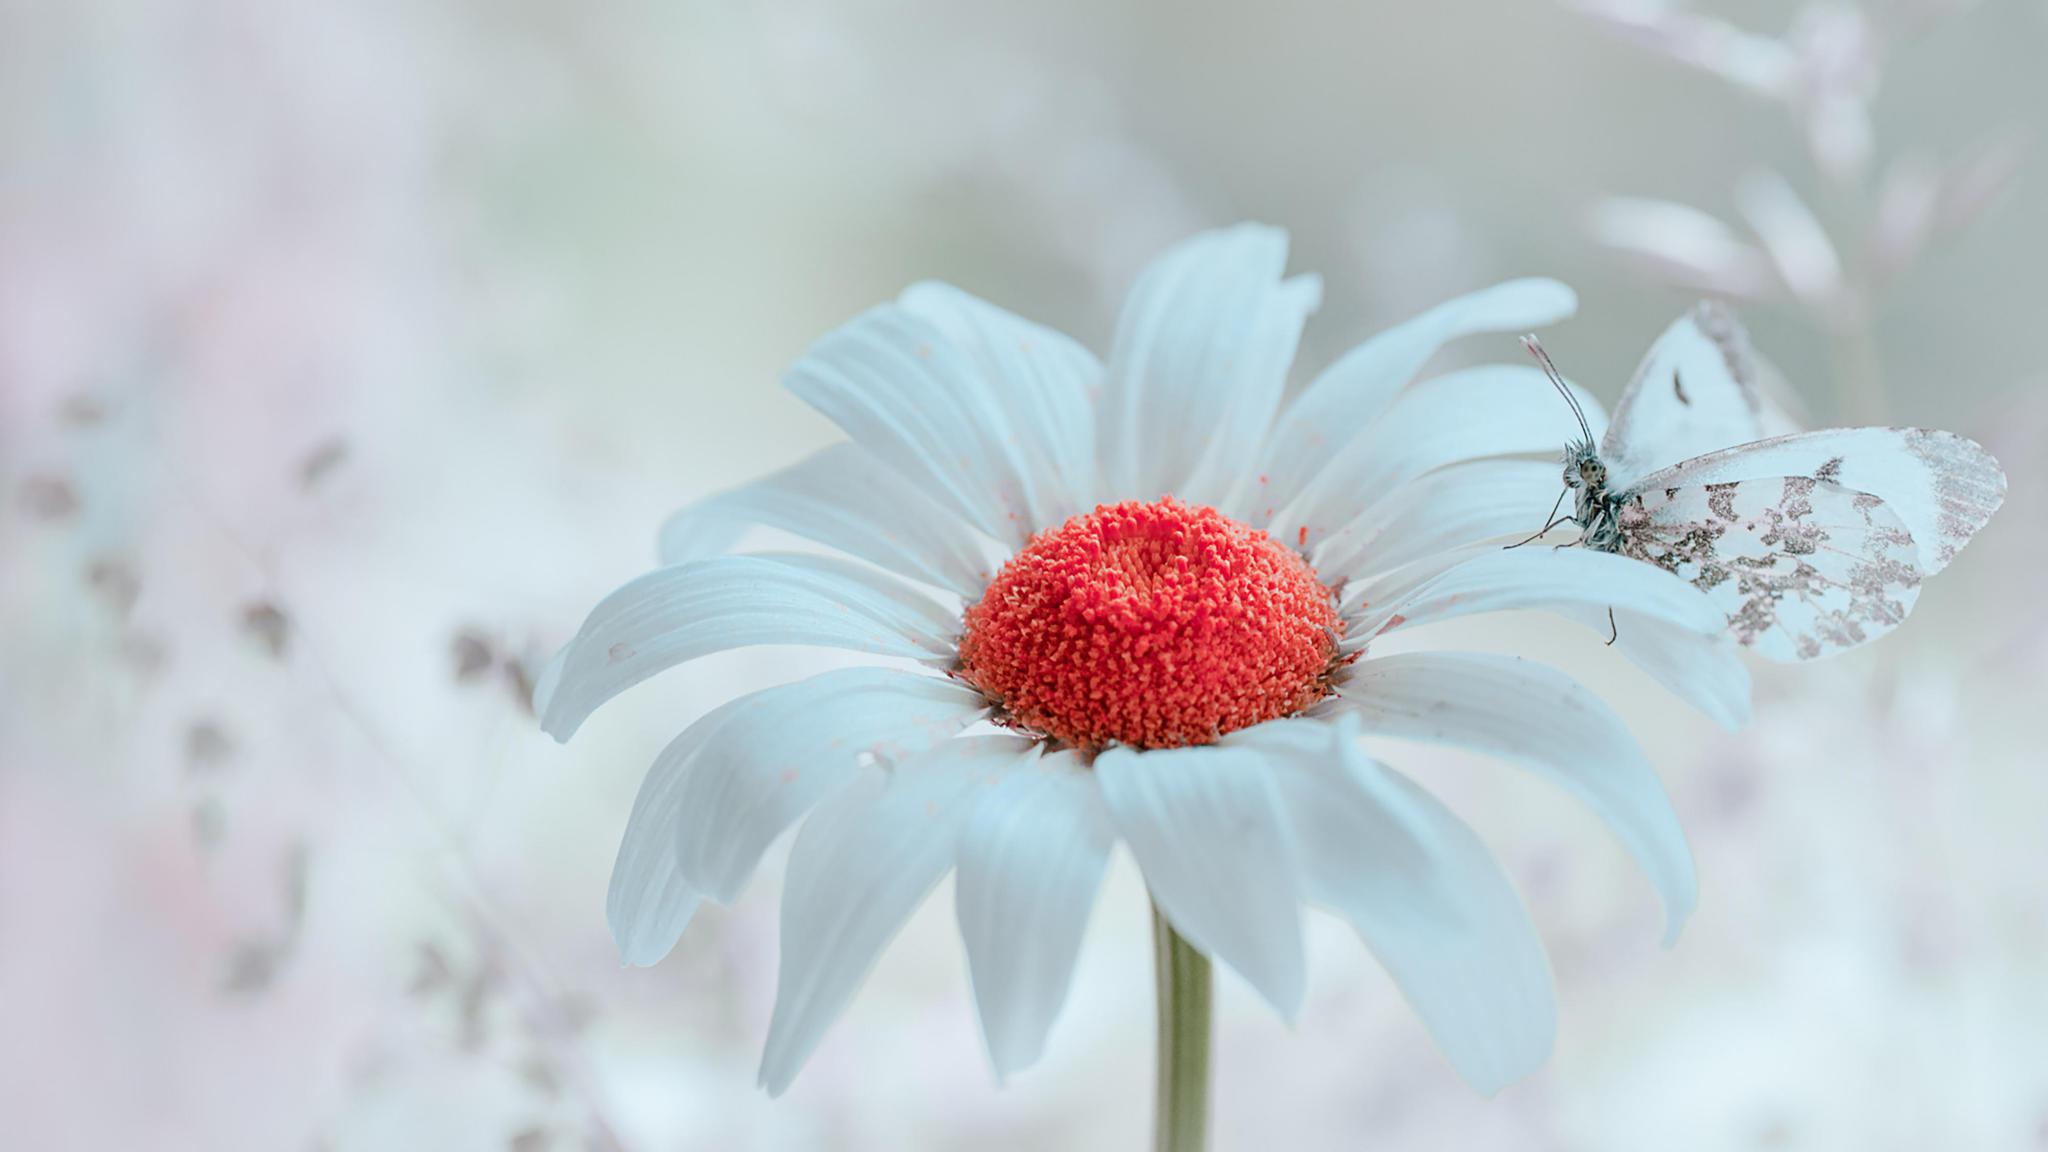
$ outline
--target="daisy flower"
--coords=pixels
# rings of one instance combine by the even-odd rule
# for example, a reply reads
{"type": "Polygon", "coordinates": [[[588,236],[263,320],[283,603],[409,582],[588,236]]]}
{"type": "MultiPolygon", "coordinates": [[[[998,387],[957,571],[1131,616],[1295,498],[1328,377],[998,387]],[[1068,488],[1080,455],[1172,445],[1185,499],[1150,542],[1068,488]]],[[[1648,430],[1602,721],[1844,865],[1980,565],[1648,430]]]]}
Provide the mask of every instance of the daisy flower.
{"type": "Polygon", "coordinates": [[[660,753],[639,792],[611,879],[608,918],[626,962],[652,965],[670,951],[701,901],[737,899],[771,843],[799,823],[781,902],[781,970],[759,1082],[783,1092],[900,926],[950,870],[980,1023],[998,1077],[1037,1061],[1066,994],[1076,954],[1112,850],[1125,844],[1151,892],[1160,957],[1162,1122],[1172,1148],[1199,1145],[1212,957],[1291,1020],[1304,999],[1303,907],[1316,904],[1352,923],[1460,1074],[1488,1093],[1533,1070],[1551,1051],[1556,1016],[1546,955],[1511,884],[1473,832],[1431,796],[1360,748],[1362,734],[1482,751],[1557,781],[1601,815],[1650,877],[1675,937],[1696,899],[1691,856],[1659,781],[1615,712],[1558,670],[1498,654],[1383,649],[1385,638],[1472,613],[1550,609],[1606,633],[1612,607],[1628,657],[1726,722],[1741,720],[1749,690],[1711,601],[1657,567],[1585,550],[1501,549],[1501,538],[1537,524],[1555,489],[1554,449],[1577,426],[1532,365],[1483,365],[1409,383],[1446,342],[1466,334],[1523,331],[1570,315],[1576,298],[1553,280],[1516,280],[1449,302],[1357,346],[1283,404],[1297,341],[1321,294],[1315,276],[1285,277],[1285,233],[1249,224],[1197,236],[1160,255],[1131,289],[1106,364],[1070,339],[941,283],[919,284],[825,337],[787,374],[788,389],[845,429],[849,442],[679,512],[662,530],[663,565],[601,601],[537,686],[542,727],[563,741],[603,702],[661,670],[718,651],[759,644],[830,646],[887,659],[747,695],[709,712],[660,753]],[[763,525],[822,547],[801,553],[725,554],[763,525]]]}

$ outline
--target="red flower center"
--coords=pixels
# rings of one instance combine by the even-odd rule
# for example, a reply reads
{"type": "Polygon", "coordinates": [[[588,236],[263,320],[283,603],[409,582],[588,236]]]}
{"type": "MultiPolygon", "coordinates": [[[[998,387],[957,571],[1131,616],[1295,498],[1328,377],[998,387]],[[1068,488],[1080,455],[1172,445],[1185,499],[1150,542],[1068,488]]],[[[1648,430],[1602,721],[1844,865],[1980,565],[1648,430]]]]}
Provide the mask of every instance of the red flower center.
{"type": "Polygon", "coordinates": [[[1307,562],[1268,536],[1209,509],[1168,500],[1104,505],[1035,537],[999,571],[980,601],[966,610],[959,675],[997,703],[1002,721],[1090,750],[1114,743],[1153,748],[1209,743],[1228,732],[1300,711],[1329,694],[1328,675],[1342,628],[1331,594],[1307,562]]]}

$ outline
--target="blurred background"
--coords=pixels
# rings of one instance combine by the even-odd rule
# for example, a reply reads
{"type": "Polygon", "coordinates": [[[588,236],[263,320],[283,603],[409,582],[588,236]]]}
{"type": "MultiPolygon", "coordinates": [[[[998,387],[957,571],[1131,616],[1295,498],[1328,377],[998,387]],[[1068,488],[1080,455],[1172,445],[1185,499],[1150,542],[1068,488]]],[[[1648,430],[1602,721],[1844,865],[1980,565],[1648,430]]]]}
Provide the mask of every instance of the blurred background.
{"type": "MultiPolygon", "coordinates": [[[[1581,316],[1545,337],[1561,365],[1610,403],[1653,335],[1702,291],[1732,298],[1810,420],[1943,426],[1991,445],[2012,476],[2008,506],[1890,640],[1817,667],[1758,669],[1756,723],[1722,734],[1575,629],[1519,617],[1460,624],[1443,641],[1540,653],[1607,693],[1651,750],[1694,840],[1703,900],[1684,939],[1663,952],[1650,888],[1588,813],[1512,770],[1444,753],[1388,749],[1483,831],[1517,879],[1553,954],[1562,1004],[1559,1049],[1544,1071],[1488,1102],[1464,1088],[1347,928],[1312,920],[1310,1006],[1289,1030],[1228,975],[1220,987],[1218,1149],[2048,1149],[2048,603],[2043,602],[2048,290],[2048,3],[1833,4],[1604,2],[948,4],[935,0],[547,4],[541,0],[10,0],[0,14],[0,1145],[26,1149],[1110,1149],[1147,1146],[1153,1034],[1146,910],[1134,867],[1118,858],[1044,1062],[999,1091],[981,1054],[947,889],[925,907],[785,1099],[752,1088],[775,976],[778,853],[736,908],[708,908],[661,967],[620,969],[603,923],[604,883],[641,773],[675,730],[734,693],[821,666],[817,653],[759,649],[698,662],[631,693],[558,748],[525,710],[531,675],[601,594],[649,565],[659,518],[691,498],[786,465],[836,435],[776,384],[811,339],[917,278],[945,278],[1104,348],[1123,289],[1148,255],[1193,229],[1252,217],[1292,229],[1296,266],[1328,280],[1297,380],[1378,329],[1452,294],[1515,275],[1555,274],[1580,288],[1581,316]]],[[[1506,337],[1466,342],[1459,357],[1518,358],[1506,337]]]]}

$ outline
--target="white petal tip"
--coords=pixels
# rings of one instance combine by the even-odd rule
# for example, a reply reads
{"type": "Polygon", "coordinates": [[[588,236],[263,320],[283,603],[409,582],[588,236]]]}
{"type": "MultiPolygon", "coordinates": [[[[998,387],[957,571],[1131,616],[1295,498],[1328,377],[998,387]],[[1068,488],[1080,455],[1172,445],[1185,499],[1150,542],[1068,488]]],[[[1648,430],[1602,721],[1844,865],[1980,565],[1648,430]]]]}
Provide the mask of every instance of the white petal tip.
{"type": "Polygon", "coordinates": [[[1319,310],[1323,302],[1324,285],[1321,277],[1313,273],[1305,273],[1291,278],[1282,284],[1284,289],[1299,295],[1298,305],[1303,313],[1312,314],[1319,310]]]}
{"type": "Polygon", "coordinates": [[[1505,281],[1445,306],[1463,310],[1457,334],[1467,335],[1482,331],[1526,330],[1545,327],[1569,318],[1576,313],[1578,304],[1576,292],[1563,282],[1541,276],[1505,281]]]}
{"type": "Polygon", "coordinates": [[[1290,989],[1283,989],[1278,995],[1268,994],[1261,989],[1261,995],[1290,1030],[1295,1028],[1299,1022],[1305,999],[1305,987],[1295,987],[1290,989]]]}
{"type": "Polygon", "coordinates": [[[1512,1082],[1510,1081],[1495,1081],[1491,1080],[1483,1082],[1468,1079],[1468,1082],[1475,1092],[1485,1099],[1492,1100],[1512,1082]]]}
{"type": "Polygon", "coordinates": [[[558,714],[551,715],[544,707],[537,707],[536,712],[539,717],[541,731],[560,745],[567,745],[580,726],[580,721],[558,714]]]}
{"type": "Polygon", "coordinates": [[[989,1051],[990,1064],[998,1087],[1005,1086],[1009,1077],[1027,1070],[1037,1063],[1042,1053],[1036,1050],[1028,1051],[1020,1049],[1015,1051],[1000,1053],[991,1047],[989,1051]]]}
{"type": "Polygon", "coordinates": [[[1531,1052],[1526,1060],[1519,1061],[1505,1068],[1489,1068],[1482,1072],[1459,1068],[1459,1074],[1473,1090],[1485,1098],[1492,1099],[1505,1090],[1535,1074],[1549,1059],[1554,1047],[1554,1036],[1537,1052],[1531,1052]]]}
{"type": "Polygon", "coordinates": [[[654,946],[625,938],[615,933],[614,942],[621,968],[648,968],[657,965],[673,950],[673,941],[664,946],[654,946]]]}
{"type": "Polygon", "coordinates": [[[561,718],[550,715],[570,651],[574,644],[573,640],[557,651],[543,668],[535,683],[530,700],[531,706],[535,714],[543,719],[543,728],[559,740],[566,740],[568,735],[573,732],[574,726],[570,725],[567,732],[557,735],[555,730],[561,725],[561,718]]]}
{"type": "Polygon", "coordinates": [[[745,871],[736,876],[694,874],[686,868],[685,881],[693,886],[704,898],[728,908],[736,903],[752,876],[751,871],[745,871]]]}
{"type": "Polygon", "coordinates": [[[1667,922],[1666,930],[1660,945],[1667,951],[1674,949],[1677,945],[1689,920],[1690,909],[1687,913],[1671,917],[1667,922]]]}
{"type": "Polygon", "coordinates": [[[1562,281],[1545,277],[1535,277],[1515,282],[1527,293],[1528,316],[1532,327],[1545,326],[1572,317],[1578,310],[1579,299],[1574,289],[1562,281]]]}
{"type": "Polygon", "coordinates": [[[1675,946],[1698,907],[1698,882],[1689,847],[1684,847],[1678,866],[1680,870],[1677,877],[1667,882],[1670,890],[1662,895],[1665,918],[1665,928],[1661,945],[1668,950],[1675,946]]]}

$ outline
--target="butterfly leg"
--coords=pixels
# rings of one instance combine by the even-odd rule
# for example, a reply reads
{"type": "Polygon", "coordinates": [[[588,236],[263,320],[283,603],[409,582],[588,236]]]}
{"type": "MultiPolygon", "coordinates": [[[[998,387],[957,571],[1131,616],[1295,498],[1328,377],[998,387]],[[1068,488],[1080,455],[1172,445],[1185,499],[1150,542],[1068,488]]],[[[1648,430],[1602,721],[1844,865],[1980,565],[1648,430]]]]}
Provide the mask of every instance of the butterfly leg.
{"type": "Polygon", "coordinates": [[[1611,606],[1607,610],[1610,626],[1610,639],[1604,643],[1609,646],[1615,644],[1618,639],[1618,627],[1615,620],[1614,612],[1611,606]]]}
{"type": "Polygon", "coordinates": [[[1558,511],[1570,489],[1561,490],[1549,514],[1547,523],[1535,534],[1517,543],[1505,546],[1503,550],[1512,550],[1537,540],[1555,527],[1569,519],[1569,517],[1558,517],[1558,511]]]}

